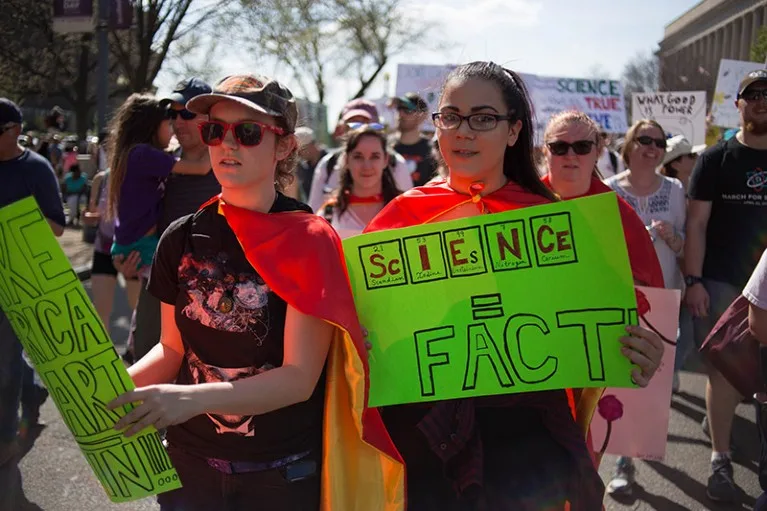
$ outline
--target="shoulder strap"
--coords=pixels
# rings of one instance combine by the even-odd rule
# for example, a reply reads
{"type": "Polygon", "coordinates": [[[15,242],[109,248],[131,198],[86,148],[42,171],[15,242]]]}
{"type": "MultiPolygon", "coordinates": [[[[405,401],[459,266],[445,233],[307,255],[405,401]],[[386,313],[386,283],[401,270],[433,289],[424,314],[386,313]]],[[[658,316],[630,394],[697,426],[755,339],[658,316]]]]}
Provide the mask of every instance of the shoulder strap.
{"type": "Polygon", "coordinates": [[[608,153],[613,170],[613,173],[616,174],[618,173],[618,158],[616,154],[611,150],[608,149],[608,153]]]}
{"type": "Polygon", "coordinates": [[[334,207],[335,205],[333,201],[329,201],[324,205],[323,210],[323,216],[328,222],[332,223],[333,219],[334,207]]]}
{"type": "Polygon", "coordinates": [[[327,185],[332,174],[337,161],[339,153],[335,152],[329,159],[326,166],[326,171],[324,180],[324,184],[327,185]]]}

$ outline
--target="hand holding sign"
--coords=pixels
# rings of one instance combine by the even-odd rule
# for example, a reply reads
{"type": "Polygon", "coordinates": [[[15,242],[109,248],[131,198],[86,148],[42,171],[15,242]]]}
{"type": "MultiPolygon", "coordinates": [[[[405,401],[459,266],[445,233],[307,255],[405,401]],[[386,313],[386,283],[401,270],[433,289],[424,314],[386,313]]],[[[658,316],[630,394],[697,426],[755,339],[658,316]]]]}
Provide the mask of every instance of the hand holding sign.
{"type": "Polygon", "coordinates": [[[136,389],[123,394],[108,404],[108,408],[112,410],[131,403],[143,402],[125,415],[114,425],[114,429],[118,431],[130,426],[124,433],[125,437],[130,437],[151,426],[160,429],[185,422],[195,416],[200,414],[199,401],[191,397],[196,389],[189,385],[161,384],[136,389]]]}
{"type": "Polygon", "coordinates": [[[619,340],[623,345],[621,352],[634,364],[638,366],[632,369],[632,378],[635,383],[641,387],[646,387],[659,367],[664,354],[664,346],[660,337],[655,333],[642,327],[636,326],[629,326],[625,329],[632,335],[629,337],[625,337],[619,340]]]}

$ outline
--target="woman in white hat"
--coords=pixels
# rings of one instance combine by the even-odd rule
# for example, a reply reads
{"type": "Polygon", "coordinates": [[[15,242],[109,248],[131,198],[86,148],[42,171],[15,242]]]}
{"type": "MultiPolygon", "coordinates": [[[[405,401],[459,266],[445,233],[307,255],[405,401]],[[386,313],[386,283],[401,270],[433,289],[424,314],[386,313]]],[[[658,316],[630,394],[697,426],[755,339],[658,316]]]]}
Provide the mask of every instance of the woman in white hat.
{"type": "Polygon", "coordinates": [[[699,154],[703,152],[706,148],[705,144],[693,146],[690,143],[683,135],[677,135],[667,140],[666,155],[664,156],[661,171],[662,175],[680,180],[686,191],[689,178],[699,154]]]}

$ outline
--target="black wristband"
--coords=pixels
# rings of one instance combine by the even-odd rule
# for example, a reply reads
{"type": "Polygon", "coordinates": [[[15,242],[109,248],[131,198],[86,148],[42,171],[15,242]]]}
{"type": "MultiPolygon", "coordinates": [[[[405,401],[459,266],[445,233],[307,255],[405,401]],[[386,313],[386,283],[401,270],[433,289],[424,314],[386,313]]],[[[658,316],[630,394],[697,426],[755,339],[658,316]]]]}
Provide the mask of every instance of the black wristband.
{"type": "Polygon", "coordinates": [[[686,275],[684,279],[685,284],[687,287],[691,287],[695,285],[696,284],[701,283],[704,281],[701,277],[689,275],[686,275]]]}

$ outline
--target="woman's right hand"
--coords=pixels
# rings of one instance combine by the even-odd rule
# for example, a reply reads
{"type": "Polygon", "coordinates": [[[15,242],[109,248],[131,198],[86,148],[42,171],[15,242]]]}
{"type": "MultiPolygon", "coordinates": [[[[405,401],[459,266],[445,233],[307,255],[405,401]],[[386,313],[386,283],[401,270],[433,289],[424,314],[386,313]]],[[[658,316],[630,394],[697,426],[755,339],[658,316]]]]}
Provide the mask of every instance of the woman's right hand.
{"type": "Polygon", "coordinates": [[[685,301],[689,310],[694,317],[707,317],[708,315],[710,304],[710,297],[705,287],[700,283],[696,283],[696,284],[687,288],[685,295],[685,301]]]}

